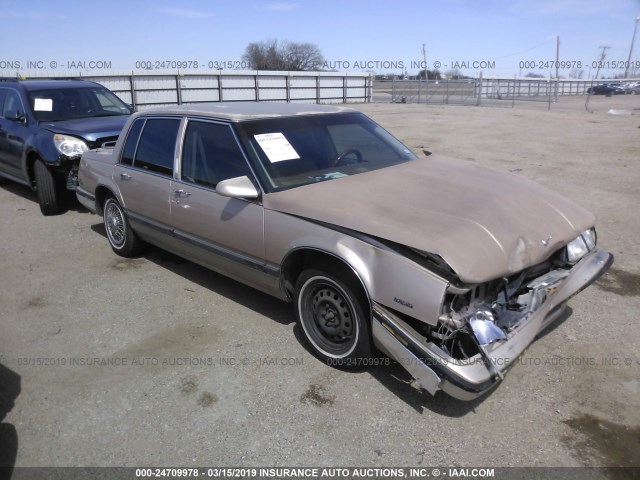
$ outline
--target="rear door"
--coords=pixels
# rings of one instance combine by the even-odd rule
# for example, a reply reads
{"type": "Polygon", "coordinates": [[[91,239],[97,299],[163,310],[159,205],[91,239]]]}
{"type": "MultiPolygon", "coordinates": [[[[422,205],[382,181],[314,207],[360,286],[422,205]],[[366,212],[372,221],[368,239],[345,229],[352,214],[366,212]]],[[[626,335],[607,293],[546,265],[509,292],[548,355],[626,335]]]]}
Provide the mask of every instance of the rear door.
{"type": "Polygon", "coordinates": [[[181,119],[176,117],[171,118],[141,117],[134,122],[129,130],[119,163],[116,166],[114,180],[120,191],[124,205],[133,228],[149,240],[165,241],[167,235],[171,235],[171,211],[170,194],[177,140],[181,119]]]}

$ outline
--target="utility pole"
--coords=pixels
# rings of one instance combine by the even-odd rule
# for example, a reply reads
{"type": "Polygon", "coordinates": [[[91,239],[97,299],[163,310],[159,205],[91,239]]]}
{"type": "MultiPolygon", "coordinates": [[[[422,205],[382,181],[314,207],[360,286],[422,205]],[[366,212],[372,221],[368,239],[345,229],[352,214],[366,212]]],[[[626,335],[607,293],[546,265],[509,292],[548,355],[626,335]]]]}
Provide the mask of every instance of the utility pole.
{"type": "Polygon", "coordinates": [[[423,61],[424,61],[425,77],[425,103],[428,104],[429,99],[427,91],[428,89],[428,71],[426,59],[426,45],[424,42],[422,45],[423,61]]]}
{"type": "Polygon", "coordinates": [[[608,46],[600,46],[597,48],[601,48],[602,50],[599,61],[598,62],[598,67],[596,73],[595,79],[597,80],[598,79],[598,75],[603,62],[606,57],[606,50],[612,47],[608,46]]]}
{"type": "Polygon", "coordinates": [[[624,78],[628,77],[629,64],[631,63],[631,59],[634,45],[634,42],[638,25],[640,21],[640,16],[638,16],[635,20],[635,24],[629,52],[628,59],[625,69],[624,78]]]}
{"type": "Polygon", "coordinates": [[[554,103],[558,103],[558,99],[559,77],[559,60],[560,42],[560,38],[561,37],[557,36],[556,57],[555,68],[556,66],[555,78],[556,76],[555,96],[554,103]]]}
{"type": "Polygon", "coordinates": [[[426,53],[426,45],[424,42],[422,45],[423,63],[425,71],[425,78],[428,79],[427,72],[426,53]]]}

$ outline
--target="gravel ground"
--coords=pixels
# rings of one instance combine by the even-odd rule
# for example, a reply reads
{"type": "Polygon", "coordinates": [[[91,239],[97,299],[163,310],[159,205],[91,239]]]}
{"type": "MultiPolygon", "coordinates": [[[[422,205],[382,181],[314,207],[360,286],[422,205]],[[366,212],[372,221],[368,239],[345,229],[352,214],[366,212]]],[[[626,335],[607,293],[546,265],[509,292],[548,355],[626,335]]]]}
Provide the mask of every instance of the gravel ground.
{"type": "Polygon", "coordinates": [[[121,259],[110,250],[100,219],[73,203],[63,216],[42,217],[33,192],[5,181],[0,187],[1,274],[0,279],[0,439],[2,463],[20,466],[270,466],[607,466],[640,465],[640,367],[638,315],[640,308],[640,175],[639,156],[640,96],[592,98],[592,115],[584,110],[584,98],[564,99],[549,112],[535,104],[519,104],[514,108],[375,104],[356,105],[417,151],[427,150],[513,171],[558,190],[596,212],[601,246],[616,255],[616,264],[602,280],[572,300],[568,314],[526,351],[522,359],[495,391],[467,404],[441,394],[432,397],[415,389],[400,366],[373,367],[356,373],[336,370],[315,359],[304,346],[290,306],[155,248],[138,259],[121,259]],[[619,115],[606,113],[613,107],[619,115]]]}

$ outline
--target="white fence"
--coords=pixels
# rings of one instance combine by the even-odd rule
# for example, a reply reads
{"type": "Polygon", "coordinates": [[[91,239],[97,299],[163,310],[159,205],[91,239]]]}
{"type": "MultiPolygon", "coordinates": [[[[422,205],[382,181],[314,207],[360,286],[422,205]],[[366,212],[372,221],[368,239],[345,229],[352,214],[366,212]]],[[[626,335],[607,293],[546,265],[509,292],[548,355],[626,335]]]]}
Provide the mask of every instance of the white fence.
{"type": "MultiPolygon", "coordinates": [[[[370,101],[372,81],[369,74],[358,74],[333,72],[237,71],[217,71],[213,73],[193,74],[171,72],[153,73],[142,73],[138,72],[96,75],[82,75],[81,78],[102,84],[138,110],[155,106],[230,101],[269,101],[319,103],[361,103],[370,101]]],[[[36,75],[21,75],[28,78],[44,77],[49,78],[78,78],[78,75],[45,74],[40,72],[36,75]]]]}

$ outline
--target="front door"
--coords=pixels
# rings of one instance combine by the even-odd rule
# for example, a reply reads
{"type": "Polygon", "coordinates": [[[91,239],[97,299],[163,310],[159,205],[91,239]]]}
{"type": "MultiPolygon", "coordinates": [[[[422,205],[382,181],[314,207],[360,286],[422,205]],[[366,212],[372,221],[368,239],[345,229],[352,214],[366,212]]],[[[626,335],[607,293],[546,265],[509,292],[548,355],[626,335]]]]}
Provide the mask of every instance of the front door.
{"type": "Polygon", "coordinates": [[[216,185],[220,181],[245,175],[252,178],[250,170],[229,125],[222,123],[194,120],[189,120],[184,137],[179,173],[171,186],[171,218],[176,237],[182,239],[185,250],[182,254],[210,268],[259,288],[265,288],[262,284],[265,271],[263,228],[263,207],[260,203],[225,197],[216,192],[216,185]]]}
{"type": "Polygon", "coordinates": [[[5,173],[26,181],[26,172],[23,171],[22,158],[25,146],[25,140],[29,134],[29,130],[26,124],[19,120],[14,119],[18,115],[26,116],[26,111],[22,101],[17,91],[9,89],[1,89],[0,98],[4,93],[4,102],[0,102],[3,106],[0,112],[0,169],[5,173]]]}

